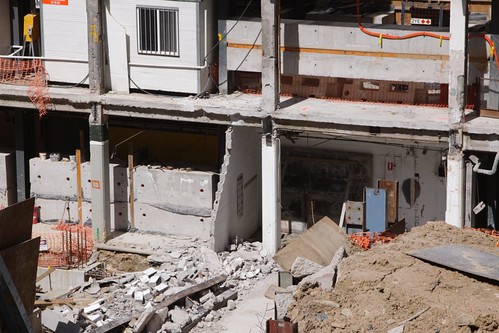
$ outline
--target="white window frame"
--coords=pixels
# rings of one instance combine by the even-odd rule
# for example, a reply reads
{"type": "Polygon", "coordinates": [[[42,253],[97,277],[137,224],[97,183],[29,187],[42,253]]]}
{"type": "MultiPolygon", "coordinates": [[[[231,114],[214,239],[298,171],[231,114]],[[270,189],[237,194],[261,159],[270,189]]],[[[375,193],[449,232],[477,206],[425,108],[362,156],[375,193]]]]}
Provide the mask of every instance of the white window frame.
{"type": "Polygon", "coordinates": [[[179,8],[166,8],[142,6],[136,6],[137,38],[137,51],[139,54],[143,54],[180,57],[179,42],[179,8]],[[155,27],[149,26],[149,31],[156,31],[155,39],[151,33],[149,37],[145,37],[150,39],[144,41],[143,39],[141,18],[144,16],[140,14],[148,13],[154,13],[155,27]],[[161,18],[161,13],[165,13],[167,21],[162,30],[160,16],[161,18]],[[173,22],[171,22],[173,17],[173,22]]]}

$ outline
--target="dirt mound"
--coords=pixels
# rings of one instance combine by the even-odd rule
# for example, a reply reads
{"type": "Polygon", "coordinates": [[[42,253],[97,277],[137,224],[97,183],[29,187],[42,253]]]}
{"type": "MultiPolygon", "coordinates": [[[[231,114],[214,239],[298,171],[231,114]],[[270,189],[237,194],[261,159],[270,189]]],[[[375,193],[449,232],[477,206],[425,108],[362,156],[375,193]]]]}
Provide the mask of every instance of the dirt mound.
{"type": "Polygon", "coordinates": [[[423,226],[415,228],[410,232],[399,237],[391,243],[378,245],[369,251],[353,254],[341,263],[339,271],[340,276],[334,290],[327,292],[318,288],[295,293],[295,300],[287,313],[293,322],[299,322],[299,332],[386,332],[419,313],[417,317],[405,323],[404,332],[499,332],[499,287],[473,279],[462,274],[431,265],[404,254],[412,250],[454,243],[462,244],[497,255],[499,250],[496,246],[497,240],[478,231],[458,229],[441,222],[430,222],[423,226]]]}
{"type": "Polygon", "coordinates": [[[106,269],[110,272],[116,273],[121,272],[131,272],[142,271],[150,267],[146,257],[140,255],[127,253],[117,253],[108,251],[100,250],[98,260],[106,264],[106,269]]]}

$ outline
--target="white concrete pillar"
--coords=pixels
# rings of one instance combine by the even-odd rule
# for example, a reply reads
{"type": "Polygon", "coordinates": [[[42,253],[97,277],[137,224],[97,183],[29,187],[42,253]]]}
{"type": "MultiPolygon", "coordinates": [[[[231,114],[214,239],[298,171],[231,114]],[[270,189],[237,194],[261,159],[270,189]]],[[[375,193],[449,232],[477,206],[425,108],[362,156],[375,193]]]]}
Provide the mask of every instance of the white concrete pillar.
{"type": "Polygon", "coordinates": [[[450,131],[449,140],[449,148],[447,160],[447,195],[446,222],[457,227],[463,227],[465,214],[465,197],[466,193],[465,182],[465,170],[463,150],[463,131],[462,127],[466,102],[467,86],[467,71],[468,11],[467,0],[456,0],[451,3],[450,34],[451,32],[449,62],[449,127],[450,131]]]}
{"type": "Polygon", "coordinates": [[[464,225],[465,190],[465,170],[464,155],[462,154],[456,154],[448,155],[447,164],[447,195],[446,214],[445,218],[447,223],[457,227],[463,227],[464,225]]]}
{"type": "Polygon", "coordinates": [[[280,140],[274,135],[264,135],[262,138],[262,232],[263,246],[267,251],[271,255],[275,254],[280,248],[281,226],[281,190],[280,167],[280,140]]]}
{"type": "Polygon", "coordinates": [[[111,227],[110,214],[110,186],[109,163],[109,146],[107,126],[101,107],[95,104],[90,117],[90,155],[91,177],[91,198],[93,238],[94,242],[105,242],[110,232],[111,227]]]}

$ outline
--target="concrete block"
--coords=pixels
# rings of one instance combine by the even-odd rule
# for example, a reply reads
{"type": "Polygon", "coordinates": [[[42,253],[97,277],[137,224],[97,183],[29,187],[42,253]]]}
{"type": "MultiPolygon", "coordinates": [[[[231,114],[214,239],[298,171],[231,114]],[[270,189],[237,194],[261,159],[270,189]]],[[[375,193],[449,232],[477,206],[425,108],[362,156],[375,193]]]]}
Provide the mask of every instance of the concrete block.
{"type": "Polygon", "coordinates": [[[0,189],[0,207],[6,207],[13,204],[17,201],[17,189],[16,187],[12,187],[7,189],[1,188],[0,189]]]}
{"type": "Polygon", "coordinates": [[[315,273],[319,271],[319,270],[323,268],[323,266],[315,262],[302,257],[298,256],[295,260],[291,268],[291,273],[294,277],[299,278],[307,276],[315,273]]]}
{"type": "Polygon", "coordinates": [[[47,309],[42,312],[41,317],[42,325],[54,332],[69,333],[78,333],[80,329],[78,325],[70,321],[70,320],[54,310],[47,309]]]}
{"type": "Polygon", "coordinates": [[[96,323],[102,319],[103,317],[104,316],[100,313],[98,313],[94,314],[88,315],[88,317],[92,322],[96,323]]]}
{"type": "Polygon", "coordinates": [[[89,305],[89,306],[84,308],[84,313],[88,314],[93,312],[99,309],[100,309],[101,305],[98,303],[94,303],[96,304],[89,305]]]}
{"type": "Polygon", "coordinates": [[[141,276],[139,280],[140,280],[141,283],[146,284],[150,281],[148,280],[150,280],[148,275],[145,275],[141,276]]]}
{"type": "Polygon", "coordinates": [[[152,267],[149,268],[143,271],[143,274],[149,277],[155,274],[156,272],[157,274],[157,270],[152,267]]]}
{"type": "Polygon", "coordinates": [[[152,288],[156,287],[161,281],[161,280],[160,276],[156,275],[151,277],[148,283],[148,286],[152,288]]]}
{"type": "Polygon", "coordinates": [[[150,289],[146,289],[142,291],[143,295],[144,301],[149,301],[153,297],[151,293],[151,290],[150,289]]]}
{"type": "Polygon", "coordinates": [[[133,298],[134,293],[137,289],[137,287],[131,287],[126,291],[125,296],[125,297],[129,299],[133,298]]]}
{"type": "Polygon", "coordinates": [[[177,308],[175,308],[169,312],[172,322],[178,325],[183,328],[184,327],[191,322],[191,319],[189,314],[185,311],[181,309],[177,308]]]}
{"type": "Polygon", "coordinates": [[[286,316],[289,307],[293,300],[293,296],[292,293],[289,293],[285,292],[287,293],[276,293],[275,298],[275,310],[276,320],[284,320],[286,316]]]}
{"type": "Polygon", "coordinates": [[[155,287],[154,286],[154,290],[158,291],[159,293],[163,293],[168,287],[168,285],[164,283],[161,283],[155,287]]]}
{"type": "Polygon", "coordinates": [[[135,291],[134,294],[134,300],[142,303],[144,300],[144,296],[142,291],[135,291]]]}

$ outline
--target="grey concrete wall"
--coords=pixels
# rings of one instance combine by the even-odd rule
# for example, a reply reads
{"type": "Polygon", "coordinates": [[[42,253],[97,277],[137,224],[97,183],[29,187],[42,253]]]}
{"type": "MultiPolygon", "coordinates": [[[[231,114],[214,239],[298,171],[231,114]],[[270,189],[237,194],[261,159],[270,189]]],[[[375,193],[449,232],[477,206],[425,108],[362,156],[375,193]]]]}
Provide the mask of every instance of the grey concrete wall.
{"type": "Polygon", "coordinates": [[[0,0],[0,54],[6,54],[9,50],[11,45],[10,34],[10,20],[9,13],[10,15],[9,4],[9,0],[0,0]]]}
{"type": "Polygon", "coordinates": [[[438,176],[438,168],[441,162],[441,157],[445,155],[446,146],[431,146],[402,144],[366,143],[340,140],[332,140],[326,142],[322,139],[309,138],[307,143],[307,138],[300,138],[294,144],[287,140],[282,138],[283,151],[292,147],[315,147],[316,149],[346,152],[353,154],[363,153],[372,155],[372,186],[376,187],[378,179],[399,180],[399,197],[398,216],[399,220],[405,218],[409,228],[434,220],[444,220],[446,205],[446,178],[438,176]],[[412,207],[407,203],[402,193],[402,181],[410,178],[416,178],[420,183],[422,191],[412,207]],[[393,170],[388,170],[387,165],[390,162],[394,164],[393,170]]]}
{"type": "Polygon", "coordinates": [[[134,177],[135,209],[136,214],[135,221],[138,230],[159,232],[205,239],[209,239],[211,228],[211,215],[215,193],[217,178],[215,174],[211,172],[171,170],[141,166],[135,169],[134,177]]]}
{"type": "MultiPolygon", "coordinates": [[[[364,79],[421,82],[448,83],[448,66],[449,42],[444,40],[441,46],[439,39],[425,37],[405,40],[390,40],[384,39],[381,46],[378,38],[368,36],[361,31],[356,24],[338,24],[322,22],[282,20],[281,29],[281,45],[288,49],[282,53],[282,73],[304,75],[364,79]],[[299,48],[302,52],[295,52],[299,48]]],[[[234,70],[254,72],[261,72],[261,49],[257,47],[251,50],[251,45],[261,46],[260,21],[244,21],[244,24],[238,24],[228,37],[228,70],[234,70]],[[243,48],[234,44],[245,45],[243,48]]],[[[486,71],[486,63],[487,47],[483,39],[472,39],[470,43],[470,60],[479,62],[472,66],[474,74],[486,71]]],[[[376,28],[370,29],[383,34],[403,35],[414,31],[376,28]]],[[[234,25],[235,21],[229,20],[227,24],[228,30],[234,25]]],[[[448,36],[449,32],[442,31],[435,33],[448,36]]]]}
{"type": "MultiPolygon", "coordinates": [[[[183,170],[168,170],[157,167],[138,166],[134,173],[135,217],[135,227],[142,231],[159,232],[205,239],[210,238],[211,222],[210,216],[212,212],[217,176],[212,172],[189,171],[183,170]]],[[[76,164],[71,162],[54,162],[32,158],[30,164],[31,196],[36,197],[36,205],[40,207],[40,216],[42,221],[58,221],[64,216],[64,220],[68,220],[68,211],[64,208],[68,201],[71,221],[76,221],[78,217],[77,196],[76,164]]],[[[126,230],[130,222],[128,168],[115,164],[110,164],[111,202],[111,230],[126,230]]],[[[90,164],[87,162],[82,164],[83,221],[91,220],[91,191],[90,164]]]]}
{"type": "Polygon", "coordinates": [[[261,224],[261,136],[255,128],[234,127],[228,129],[226,135],[226,148],[222,170],[212,218],[214,222],[213,232],[214,250],[219,251],[224,250],[234,238],[245,239],[252,236],[257,231],[261,224]],[[238,209],[238,199],[239,201],[239,212],[238,209]]]}
{"type": "Polygon", "coordinates": [[[16,178],[15,157],[15,153],[0,153],[0,205],[5,207],[16,202],[17,198],[16,185],[16,178]]]}

